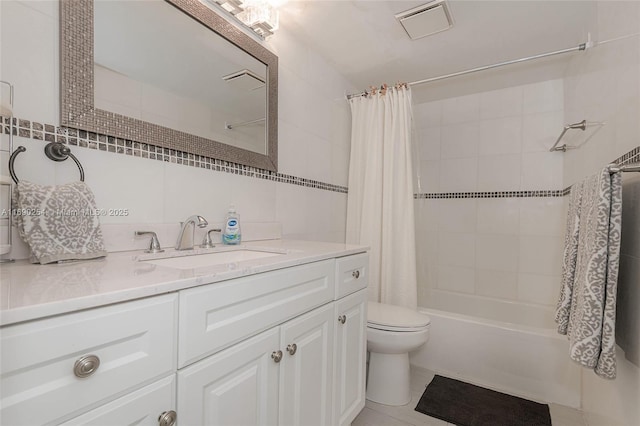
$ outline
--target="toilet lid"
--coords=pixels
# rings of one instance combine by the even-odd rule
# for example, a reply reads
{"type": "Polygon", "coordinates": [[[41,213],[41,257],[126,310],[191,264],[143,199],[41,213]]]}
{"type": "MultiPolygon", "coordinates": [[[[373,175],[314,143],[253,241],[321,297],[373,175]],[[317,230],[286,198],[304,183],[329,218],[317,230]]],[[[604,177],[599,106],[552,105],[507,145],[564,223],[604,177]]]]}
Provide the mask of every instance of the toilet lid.
{"type": "Polygon", "coordinates": [[[368,302],[368,311],[367,318],[369,326],[383,330],[408,331],[423,328],[430,324],[430,319],[429,317],[409,308],[373,302],[368,302]]]}

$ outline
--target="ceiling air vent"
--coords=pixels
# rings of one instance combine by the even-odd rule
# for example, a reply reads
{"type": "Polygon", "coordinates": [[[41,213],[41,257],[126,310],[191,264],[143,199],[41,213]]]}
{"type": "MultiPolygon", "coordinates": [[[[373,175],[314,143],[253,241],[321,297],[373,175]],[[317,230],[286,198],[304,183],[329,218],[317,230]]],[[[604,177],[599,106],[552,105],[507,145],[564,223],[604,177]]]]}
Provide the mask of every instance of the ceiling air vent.
{"type": "Polygon", "coordinates": [[[223,80],[235,87],[239,89],[248,91],[257,89],[262,87],[265,85],[265,81],[261,77],[249,70],[245,69],[222,77],[223,80]]]}
{"type": "Polygon", "coordinates": [[[404,12],[400,13],[395,16],[412,40],[417,39],[446,30],[452,27],[453,23],[450,12],[446,3],[444,0],[436,0],[404,12]]]}

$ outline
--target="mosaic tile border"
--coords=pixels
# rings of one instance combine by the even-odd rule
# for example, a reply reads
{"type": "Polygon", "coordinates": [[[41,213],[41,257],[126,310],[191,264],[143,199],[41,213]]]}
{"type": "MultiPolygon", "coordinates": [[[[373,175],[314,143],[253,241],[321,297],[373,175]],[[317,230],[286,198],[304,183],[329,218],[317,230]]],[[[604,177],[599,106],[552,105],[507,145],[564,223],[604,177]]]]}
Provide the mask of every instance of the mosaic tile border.
{"type": "Polygon", "coordinates": [[[479,192],[460,192],[438,193],[428,193],[414,194],[414,199],[432,199],[475,198],[520,198],[543,197],[561,197],[565,195],[563,190],[531,190],[529,191],[501,191],[479,192]]]}
{"type": "MultiPolygon", "coordinates": [[[[50,142],[60,142],[68,145],[143,158],[167,162],[250,177],[340,193],[348,193],[348,188],[346,187],[258,168],[177,150],[135,141],[67,127],[40,123],[13,117],[13,132],[15,136],[50,142]]],[[[11,124],[11,117],[0,117],[0,123],[3,127],[2,132],[6,134],[10,134],[11,124]]]]}

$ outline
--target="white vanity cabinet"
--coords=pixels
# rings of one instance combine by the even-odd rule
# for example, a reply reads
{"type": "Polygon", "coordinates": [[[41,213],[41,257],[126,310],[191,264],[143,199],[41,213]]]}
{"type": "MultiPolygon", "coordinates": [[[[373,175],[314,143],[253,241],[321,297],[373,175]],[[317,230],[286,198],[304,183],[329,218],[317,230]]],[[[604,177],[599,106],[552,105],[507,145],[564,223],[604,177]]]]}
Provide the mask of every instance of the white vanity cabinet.
{"type": "MultiPolygon", "coordinates": [[[[177,294],[169,294],[3,327],[0,331],[1,342],[0,375],[0,425],[16,425],[58,424],[152,382],[174,374],[176,366],[177,294]]],[[[173,401],[161,401],[170,404],[158,411],[149,414],[156,419],[163,411],[172,409],[173,401]]],[[[154,408],[145,406],[141,410],[154,408]]]]}
{"type": "Polygon", "coordinates": [[[5,326],[0,329],[1,346],[0,373],[0,424],[14,425],[59,424],[71,425],[130,424],[171,426],[175,425],[316,425],[349,424],[363,407],[365,382],[367,253],[313,262],[181,290],[172,293],[5,326]]]}
{"type": "Polygon", "coordinates": [[[365,405],[366,312],[366,290],[368,271],[368,254],[359,254],[249,277],[237,287],[230,281],[227,286],[191,289],[181,292],[181,317],[180,342],[190,348],[180,348],[181,362],[197,359],[246,335],[261,333],[187,366],[178,372],[178,416],[180,425],[338,425],[349,424],[365,405]],[[183,324],[188,324],[189,331],[183,331],[183,324]]]}

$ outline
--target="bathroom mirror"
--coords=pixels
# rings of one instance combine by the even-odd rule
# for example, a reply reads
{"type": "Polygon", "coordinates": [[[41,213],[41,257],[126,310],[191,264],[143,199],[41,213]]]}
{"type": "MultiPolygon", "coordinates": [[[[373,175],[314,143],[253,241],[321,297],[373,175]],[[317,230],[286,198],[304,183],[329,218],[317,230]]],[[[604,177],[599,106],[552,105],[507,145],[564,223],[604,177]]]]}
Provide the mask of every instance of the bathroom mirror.
{"type": "Polygon", "coordinates": [[[277,57],[257,42],[198,0],[177,0],[133,2],[123,1],[63,0],[60,4],[61,30],[61,125],[268,170],[277,172],[277,57]]]}

